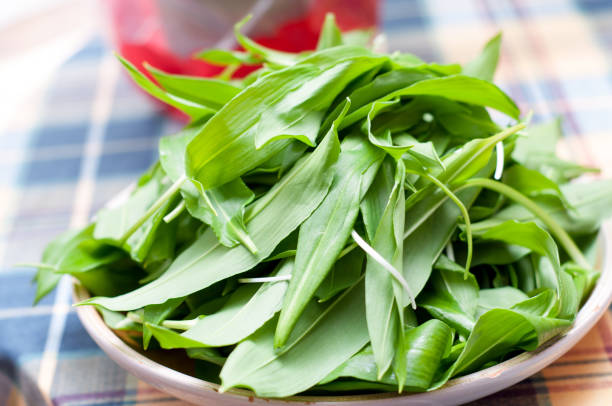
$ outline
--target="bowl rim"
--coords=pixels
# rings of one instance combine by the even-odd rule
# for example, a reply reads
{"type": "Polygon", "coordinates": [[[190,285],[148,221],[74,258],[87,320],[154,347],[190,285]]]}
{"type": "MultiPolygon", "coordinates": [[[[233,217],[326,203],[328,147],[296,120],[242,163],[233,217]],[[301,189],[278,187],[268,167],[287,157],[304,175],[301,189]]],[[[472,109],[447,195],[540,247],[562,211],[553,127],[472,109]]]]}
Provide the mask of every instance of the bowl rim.
{"type": "MultiPolygon", "coordinates": [[[[474,400],[491,394],[508,387],[536,373],[562,356],[586,335],[609,307],[612,301],[612,264],[610,260],[612,249],[608,228],[612,226],[612,222],[605,222],[600,229],[598,259],[600,276],[589,297],[577,314],[574,323],[570,329],[545,343],[535,350],[523,352],[501,363],[473,373],[450,380],[440,388],[429,392],[407,393],[384,392],[360,395],[324,395],[294,396],[283,398],[272,398],[260,397],[250,390],[238,388],[232,388],[221,395],[229,397],[236,396],[244,400],[282,401],[284,403],[304,403],[320,405],[345,404],[349,402],[381,401],[385,404],[402,399],[418,403],[423,402],[435,404],[454,404],[474,400]]],[[[94,306],[76,306],[77,314],[88,333],[107,355],[123,368],[154,387],[177,394],[169,389],[174,388],[196,396],[203,391],[219,393],[219,385],[185,374],[154,361],[140,353],[128,345],[107,326],[94,306]],[[143,367],[149,370],[145,373],[139,373],[143,367]]],[[[76,278],[72,278],[73,300],[77,303],[90,297],[89,292],[80,284],[76,278]]]]}

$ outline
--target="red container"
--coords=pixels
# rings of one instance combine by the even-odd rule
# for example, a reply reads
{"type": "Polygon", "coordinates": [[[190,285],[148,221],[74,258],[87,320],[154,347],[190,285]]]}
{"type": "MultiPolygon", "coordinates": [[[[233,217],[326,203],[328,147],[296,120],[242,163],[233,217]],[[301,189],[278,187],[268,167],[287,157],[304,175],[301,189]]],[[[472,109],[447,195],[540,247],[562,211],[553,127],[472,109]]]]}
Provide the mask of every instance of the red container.
{"type": "Polygon", "coordinates": [[[171,73],[201,76],[213,76],[223,69],[192,58],[193,53],[205,48],[237,48],[233,33],[233,25],[249,13],[253,16],[243,31],[249,36],[262,44],[276,49],[295,52],[312,49],[316,46],[319,30],[327,12],[335,13],[338,25],[344,31],[361,28],[376,27],[378,19],[378,0],[173,0],[104,0],[103,3],[108,9],[113,40],[119,53],[140,68],[145,61],[158,68],[171,73]]]}

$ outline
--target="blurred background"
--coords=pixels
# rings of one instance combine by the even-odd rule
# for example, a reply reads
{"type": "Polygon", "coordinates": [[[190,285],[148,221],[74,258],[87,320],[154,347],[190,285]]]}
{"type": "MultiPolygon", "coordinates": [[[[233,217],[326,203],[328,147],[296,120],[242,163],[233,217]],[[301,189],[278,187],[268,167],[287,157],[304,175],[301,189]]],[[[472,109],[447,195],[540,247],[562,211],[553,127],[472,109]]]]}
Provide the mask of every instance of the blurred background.
{"type": "MultiPolygon", "coordinates": [[[[158,137],[178,130],[184,122],[181,117],[149,99],[128,80],[112,52],[118,52],[136,64],[146,61],[168,72],[210,76],[220,69],[189,58],[194,51],[207,47],[236,47],[231,26],[250,12],[254,17],[243,31],[264,45],[289,51],[313,49],[324,13],[334,11],[342,30],[371,27],[387,36],[387,49],[411,52],[428,61],[464,63],[476,55],[484,43],[499,30],[503,30],[502,54],[496,82],[516,100],[524,113],[533,110],[536,122],[561,115],[567,135],[561,148],[565,156],[585,164],[602,167],[604,176],[612,176],[612,0],[305,0],[279,1],[267,0],[22,0],[0,3],[0,405],[111,405],[136,404],[177,405],[181,404],[127,374],[106,357],[88,337],[71,308],[69,284],[64,280],[58,290],[33,309],[32,269],[14,268],[13,263],[37,261],[46,242],[66,228],[82,226],[101,205],[131,182],[156,159],[158,137]]],[[[534,405],[606,404],[612,393],[612,321],[608,313],[594,331],[558,363],[523,383],[481,402],[534,405]]]]}

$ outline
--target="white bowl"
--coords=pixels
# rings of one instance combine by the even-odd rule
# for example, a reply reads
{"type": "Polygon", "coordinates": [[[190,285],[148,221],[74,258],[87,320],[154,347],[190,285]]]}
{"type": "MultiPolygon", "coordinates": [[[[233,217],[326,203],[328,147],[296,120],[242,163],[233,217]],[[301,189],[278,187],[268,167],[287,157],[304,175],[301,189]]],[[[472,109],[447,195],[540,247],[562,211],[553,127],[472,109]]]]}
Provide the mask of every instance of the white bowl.
{"type": "MultiPolygon", "coordinates": [[[[601,276],[589,298],[579,312],[571,329],[561,336],[549,341],[535,351],[522,353],[502,363],[468,375],[450,380],[446,385],[435,391],[412,394],[385,393],[364,395],[336,396],[298,396],[281,399],[258,398],[251,391],[236,389],[222,394],[218,393],[218,385],[204,381],[170,368],[145,356],[128,345],[106,326],[101,317],[93,306],[77,306],[78,316],[92,338],[112,360],[135,376],[151,385],[180,399],[200,405],[243,405],[264,404],[269,406],[293,404],[326,405],[365,405],[369,406],[412,405],[454,405],[474,400],[494,393],[510,386],[536,373],[559,358],[576,344],[594,325],[610,305],[612,298],[612,267],[608,253],[612,251],[611,242],[606,233],[602,233],[600,239],[600,261],[601,276]]],[[[88,291],[75,281],[73,295],[76,303],[89,297],[88,291]]]]}

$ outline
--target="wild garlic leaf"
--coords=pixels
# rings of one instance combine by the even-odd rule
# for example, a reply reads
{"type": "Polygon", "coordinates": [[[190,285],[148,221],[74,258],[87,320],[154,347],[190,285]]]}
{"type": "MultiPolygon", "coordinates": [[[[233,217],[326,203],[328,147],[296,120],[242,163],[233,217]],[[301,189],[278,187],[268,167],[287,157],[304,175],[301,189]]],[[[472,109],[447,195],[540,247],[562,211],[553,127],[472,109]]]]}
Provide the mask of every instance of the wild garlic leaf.
{"type": "MultiPolygon", "coordinates": [[[[404,96],[416,96],[420,95],[439,96],[447,98],[451,100],[487,107],[493,108],[515,119],[518,119],[520,111],[513,101],[504,92],[494,85],[489,82],[479,79],[461,75],[452,75],[450,76],[426,79],[417,82],[404,88],[390,92],[376,100],[378,102],[389,101],[404,96]]],[[[344,125],[346,126],[356,122],[367,116],[371,106],[367,104],[347,114],[344,125]]]]}
{"type": "MultiPolygon", "coordinates": [[[[396,355],[396,341],[403,332],[403,303],[407,301],[404,297],[403,287],[395,287],[392,275],[380,264],[368,256],[366,262],[365,284],[366,290],[366,313],[368,329],[379,374],[381,377],[386,373],[396,355]],[[402,314],[398,311],[401,305],[402,314]]],[[[378,253],[397,269],[402,269],[402,251],[404,220],[404,186],[405,170],[401,159],[397,164],[393,188],[388,196],[387,203],[381,216],[371,245],[378,253]]]]}
{"type": "Polygon", "coordinates": [[[258,254],[254,255],[241,245],[231,248],[225,247],[218,242],[212,230],[208,229],[190,246],[178,256],[169,269],[158,279],[124,295],[112,298],[106,297],[93,298],[83,303],[93,303],[101,305],[111,310],[131,310],[151,304],[162,303],[171,298],[184,296],[205,288],[216,282],[246,271],[252,268],[268,256],[280,242],[304,221],[318,206],[327,194],[333,178],[332,168],[336,162],[339,154],[339,144],[336,131],[333,127],[316,149],[299,162],[271,189],[263,196],[248,207],[245,217],[248,232],[258,249],[258,254]],[[292,211],[287,211],[288,202],[301,201],[301,205],[292,207],[292,211]],[[280,211],[284,212],[285,216],[277,216],[280,211]]]}
{"type": "Polygon", "coordinates": [[[296,54],[275,50],[256,43],[256,42],[245,36],[240,31],[241,29],[251,18],[250,14],[242,20],[235,24],[234,29],[234,34],[237,40],[244,49],[256,57],[273,66],[281,67],[290,66],[296,63],[298,59],[298,55],[296,54]]]}
{"type": "Polygon", "coordinates": [[[563,265],[563,270],[567,273],[572,276],[578,297],[580,305],[587,299],[600,275],[600,273],[593,269],[585,269],[571,263],[567,263],[563,265]]]}
{"type": "Polygon", "coordinates": [[[143,267],[148,273],[152,273],[154,269],[158,269],[160,267],[165,267],[168,262],[174,259],[176,253],[177,243],[176,237],[177,233],[178,221],[172,221],[169,223],[162,221],[159,226],[153,242],[147,255],[143,262],[143,267]]]}
{"type": "Polygon", "coordinates": [[[163,349],[167,349],[184,348],[184,349],[199,348],[203,347],[203,345],[197,341],[185,337],[169,328],[162,326],[145,322],[143,326],[144,328],[148,329],[158,342],[163,349]]]}
{"type": "MultiPolygon", "coordinates": [[[[404,344],[406,348],[406,356],[407,374],[405,385],[405,391],[424,391],[428,389],[433,381],[434,377],[441,365],[441,361],[449,351],[452,343],[453,335],[452,329],[439,320],[432,319],[414,328],[408,329],[404,334],[404,344]]],[[[337,368],[320,383],[325,384],[342,377],[349,377],[372,382],[378,381],[377,376],[376,365],[372,351],[372,347],[369,345],[337,368]]],[[[389,372],[379,381],[387,384],[398,385],[395,373],[389,372]]]]}
{"type": "Polygon", "coordinates": [[[80,229],[66,231],[47,244],[42,256],[42,263],[34,278],[37,284],[35,304],[54,289],[63,273],[85,272],[112,263],[125,256],[120,250],[94,240],[93,235],[94,223],[80,229]]]}
{"type": "Polygon", "coordinates": [[[558,141],[563,137],[561,122],[560,118],[547,122],[531,126],[527,129],[527,136],[519,137],[516,141],[515,146],[512,152],[512,159],[520,163],[528,168],[539,172],[558,184],[565,184],[570,180],[585,173],[594,172],[599,172],[596,168],[585,167],[575,163],[562,160],[556,154],[556,148],[558,141]]]}
{"type": "Polygon", "coordinates": [[[321,303],[330,299],[340,292],[356,283],[362,274],[363,265],[365,258],[364,253],[360,250],[355,249],[337,260],[315,293],[315,295],[321,303]]]}
{"type": "Polygon", "coordinates": [[[205,190],[221,185],[257,167],[285,148],[291,142],[289,138],[296,138],[310,145],[315,145],[323,115],[336,96],[351,80],[383,63],[386,58],[373,55],[359,48],[342,46],[317,52],[297,64],[265,76],[248,87],[229,102],[210,119],[187,147],[186,162],[187,175],[199,181],[205,190]]]}
{"type": "MultiPolygon", "coordinates": [[[[240,243],[244,245],[251,250],[256,251],[256,248],[249,237],[244,224],[244,212],[246,207],[254,198],[254,194],[244,183],[240,178],[235,178],[229,182],[209,190],[204,190],[199,182],[190,180],[185,181],[180,189],[187,209],[191,215],[211,226],[220,242],[225,246],[232,247],[240,243]]],[[[184,176],[185,154],[185,148],[197,133],[198,129],[194,127],[172,136],[163,137],[160,141],[159,148],[161,165],[174,182],[184,176]]]]}
{"type": "Polygon", "coordinates": [[[528,315],[509,309],[493,309],[480,316],[458,359],[447,371],[430,389],[439,388],[449,377],[474,371],[481,367],[487,362],[496,359],[512,350],[521,349],[529,351],[534,349],[546,340],[569,326],[570,322],[566,320],[528,315]]]}
{"type": "Polygon", "coordinates": [[[436,269],[432,274],[427,287],[419,296],[418,305],[426,309],[432,316],[444,322],[466,337],[471,333],[476,319],[476,310],[479,294],[479,288],[474,275],[468,274],[468,279],[464,279],[464,269],[458,265],[446,259],[452,266],[445,269],[436,269]]]}
{"type": "Polygon", "coordinates": [[[134,331],[138,332],[142,331],[142,325],[132,320],[121,313],[108,310],[100,306],[96,306],[96,310],[101,314],[105,324],[110,328],[114,330],[127,331],[134,331]]]}
{"type": "Polygon", "coordinates": [[[69,273],[73,276],[93,295],[113,296],[122,294],[130,291],[138,287],[141,279],[146,276],[145,272],[130,261],[119,261],[121,262],[111,264],[85,271],[74,272],[69,273]]]}
{"type": "Polygon", "coordinates": [[[535,170],[529,169],[522,165],[516,164],[504,170],[503,177],[503,182],[525,195],[531,197],[536,197],[540,195],[550,195],[559,199],[559,201],[571,210],[571,206],[556,183],[535,170]]]}
{"type": "Polygon", "coordinates": [[[218,110],[241,91],[242,89],[233,85],[226,81],[193,76],[171,74],[164,72],[149,65],[145,65],[146,68],[160,84],[165,90],[175,95],[198,103],[211,109],[218,110]]]}
{"type": "MultiPolygon", "coordinates": [[[[199,342],[206,346],[224,346],[238,343],[252,334],[274,316],[281,308],[282,301],[288,286],[288,281],[279,281],[277,282],[266,282],[261,285],[253,284],[247,284],[238,288],[220,310],[199,320],[193,327],[186,331],[181,335],[199,342]]],[[[294,261],[293,259],[282,261],[274,275],[280,276],[291,275],[294,267],[294,261]]]]}
{"type": "Polygon", "coordinates": [[[367,236],[370,241],[374,239],[380,220],[388,203],[388,199],[394,186],[395,181],[394,176],[395,165],[391,159],[384,159],[380,168],[376,175],[371,188],[369,188],[360,204],[360,209],[367,236]]]}
{"type": "MultiPolygon", "coordinates": [[[[537,204],[548,212],[559,225],[571,235],[584,235],[593,233],[600,227],[602,219],[612,215],[612,181],[606,179],[589,182],[572,183],[560,186],[560,189],[572,208],[570,211],[557,200],[544,195],[533,199],[537,204]]],[[[509,220],[516,220],[521,222],[530,221],[540,222],[529,210],[518,204],[511,204],[492,216],[471,226],[475,233],[488,228],[495,224],[499,224],[509,220]]]]}
{"type": "Polygon", "coordinates": [[[169,182],[158,164],[155,164],[148,173],[142,176],[134,190],[128,198],[117,206],[104,208],[97,213],[95,227],[93,231],[93,237],[98,240],[121,247],[130,254],[133,260],[140,262],[144,261],[152,245],[163,217],[173,205],[173,199],[169,199],[126,238],[126,233],[139,223],[144,215],[158,200],[169,187],[169,182]]]}
{"type": "Polygon", "coordinates": [[[239,65],[243,64],[248,65],[254,65],[262,63],[261,59],[247,52],[222,49],[207,49],[196,53],[195,57],[196,57],[214,65],[226,66],[231,65],[239,65]]]}
{"type": "Polygon", "coordinates": [[[335,15],[332,13],[327,13],[324,20],[319,36],[316,49],[319,50],[333,47],[338,46],[343,44],[343,36],[339,28],[336,23],[335,15]]]}
{"type": "Polygon", "coordinates": [[[494,308],[510,308],[516,304],[524,301],[530,298],[522,291],[509,286],[489,289],[482,289],[479,291],[477,312],[477,316],[479,316],[494,308]]]}
{"type": "Polygon", "coordinates": [[[346,137],[341,144],[341,150],[335,170],[335,177],[329,192],[321,204],[300,227],[294,270],[279,319],[276,332],[275,344],[278,348],[286,342],[299,316],[331,269],[338,256],[346,244],[359,212],[359,202],[372,183],[383,157],[383,153],[360,137],[346,137]]]}
{"type": "MultiPolygon", "coordinates": [[[[457,225],[457,218],[461,214],[452,201],[446,201],[446,195],[434,185],[431,184],[418,191],[407,200],[406,223],[404,246],[404,268],[403,272],[405,279],[411,281],[414,295],[418,295],[425,285],[430,275],[433,264],[446,245],[457,225]],[[421,241],[429,241],[424,246],[421,241]]],[[[443,158],[445,169],[437,175],[438,179],[444,183],[451,184],[473,176],[481,170],[484,176],[488,176],[493,170],[487,168],[495,144],[512,135],[512,130],[507,130],[488,138],[472,140],[459,149],[443,158]]],[[[478,190],[464,190],[456,194],[468,208],[478,194],[478,190]]]]}
{"type": "Polygon", "coordinates": [[[191,100],[171,93],[162,89],[154,83],[142,73],[132,64],[128,61],[120,56],[117,56],[120,61],[135,82],[144,90],[152,96],[167,104],[176,108],[182,111],[188,115],[194,120],[214,114],[216,110],[191,100]]]}
{"type": "Polygon", "coordinates": [[[248,387],[259,396],[272,397],[281,397],[293,395],[312,387],[362,348],[368,342],[368,333],[365,318],[364,284],[361,282],[346,291],[327,306],[315,305],[309,306],[301,318],[286,346],[279,351],[274,349],[274,323],[270,322],[236,347],[229,356],[221,372],[222,391],[234,387],[248,387]]]}
{"type": "Polygon", "coordinates": [[[40,300],[46,296],[52,291],[54,290],[61,279],[62,274],[55,273],[52,269],[40,267],[37,270],[33,280],[36,284],[36,291],[34,300],[33,304],[36,305],[40,300]]]}
{"type": "MultiPolygon", "coordinates": [[[[219,366],[223,366],[226,360],[226,357],[222,356],[219,351],[213,348],[188,348],[186,350],[187,356],[193,359],[206,361],[210,363],[215,364],[219,366]]],[[[216,372],[217,381],[218,383],[218,372],[216,372]]],[[[210,381],[212,379],[205,379],[210,381]]]]}
{"type": "Polygon", "coordinates": [[[550,234],[532,222],[526,223],[520,223],[516,221],[508,221],[491,228],[482,234],[481,238],[503,241],[507,243],[519,245],[530,249],[538,254],[547,258],[546,262],[540,263],[541,276],[545,281],[542,287],[553,288],[557,293],[561,306],[559,318],[573,319],[577,310],[577,298],[575,288],[571,281],[571,277],[561,269],[558,250],[557,246],[550,234]],[[553,267],[549,270],[546,269],[549,264],[553,267]]]}
{"type": "Polygon", "coordinates": [[[476,58],[465,65],[463,69],[463,74],[492,82],[497,66],[500,52],[502,36],[500,32],[493,37],[487,42],[482,51],[476,58]]]}
{"type": "MultiPolygon", "coordinates": [[[[507,265],[515,262],[529,254],[531,250],[527,248],[515,245],[512,245],[497,241],[476,241],[474,247],[474,256],[472,260],[472,266],[476,266],[485,264],[498,265],[507,265]]],[[[464,255],[456,253],[457,257],[461,263],[464,255]]]]}
{"type": "Polygon", "coordinates": [[[151,325],[158,325],[170,316],[175,311],[177,307],[183,303],[184,298],[175,298],[169,300],[164,303],[145,306],[143,313],[143,348],[147,350],[152,334],[151,330],[146,326],[151,325]]]}
{"type": "Polygon", "coordinates": [[[396,98],[386,96],[396,91],[427,79],[433,78],[434,76],[419,69],[402,69],[394,70],[380,74],[370,82],[356,89],[348,96],[351,100],[351,108],[348,115],[339,128],[341,129],[345,128],[359,121],[367,116],[370,111],[372,106],[376,101],[387,102],[396,98]]]}
{"type": "Polygon", "coordinates": [[[394,145],[390,130],[387,130],[380,134],[374,135],[372,132],[372,122],[378,113],[397,105],[399,101],[390,101],[388,102],[373,103],[369,113],[364,124],[364,131],[368,137],[370,143],[383,150],[397,161],[407,152],[412,148],[413,144],[401,145],[394,145]]]}

